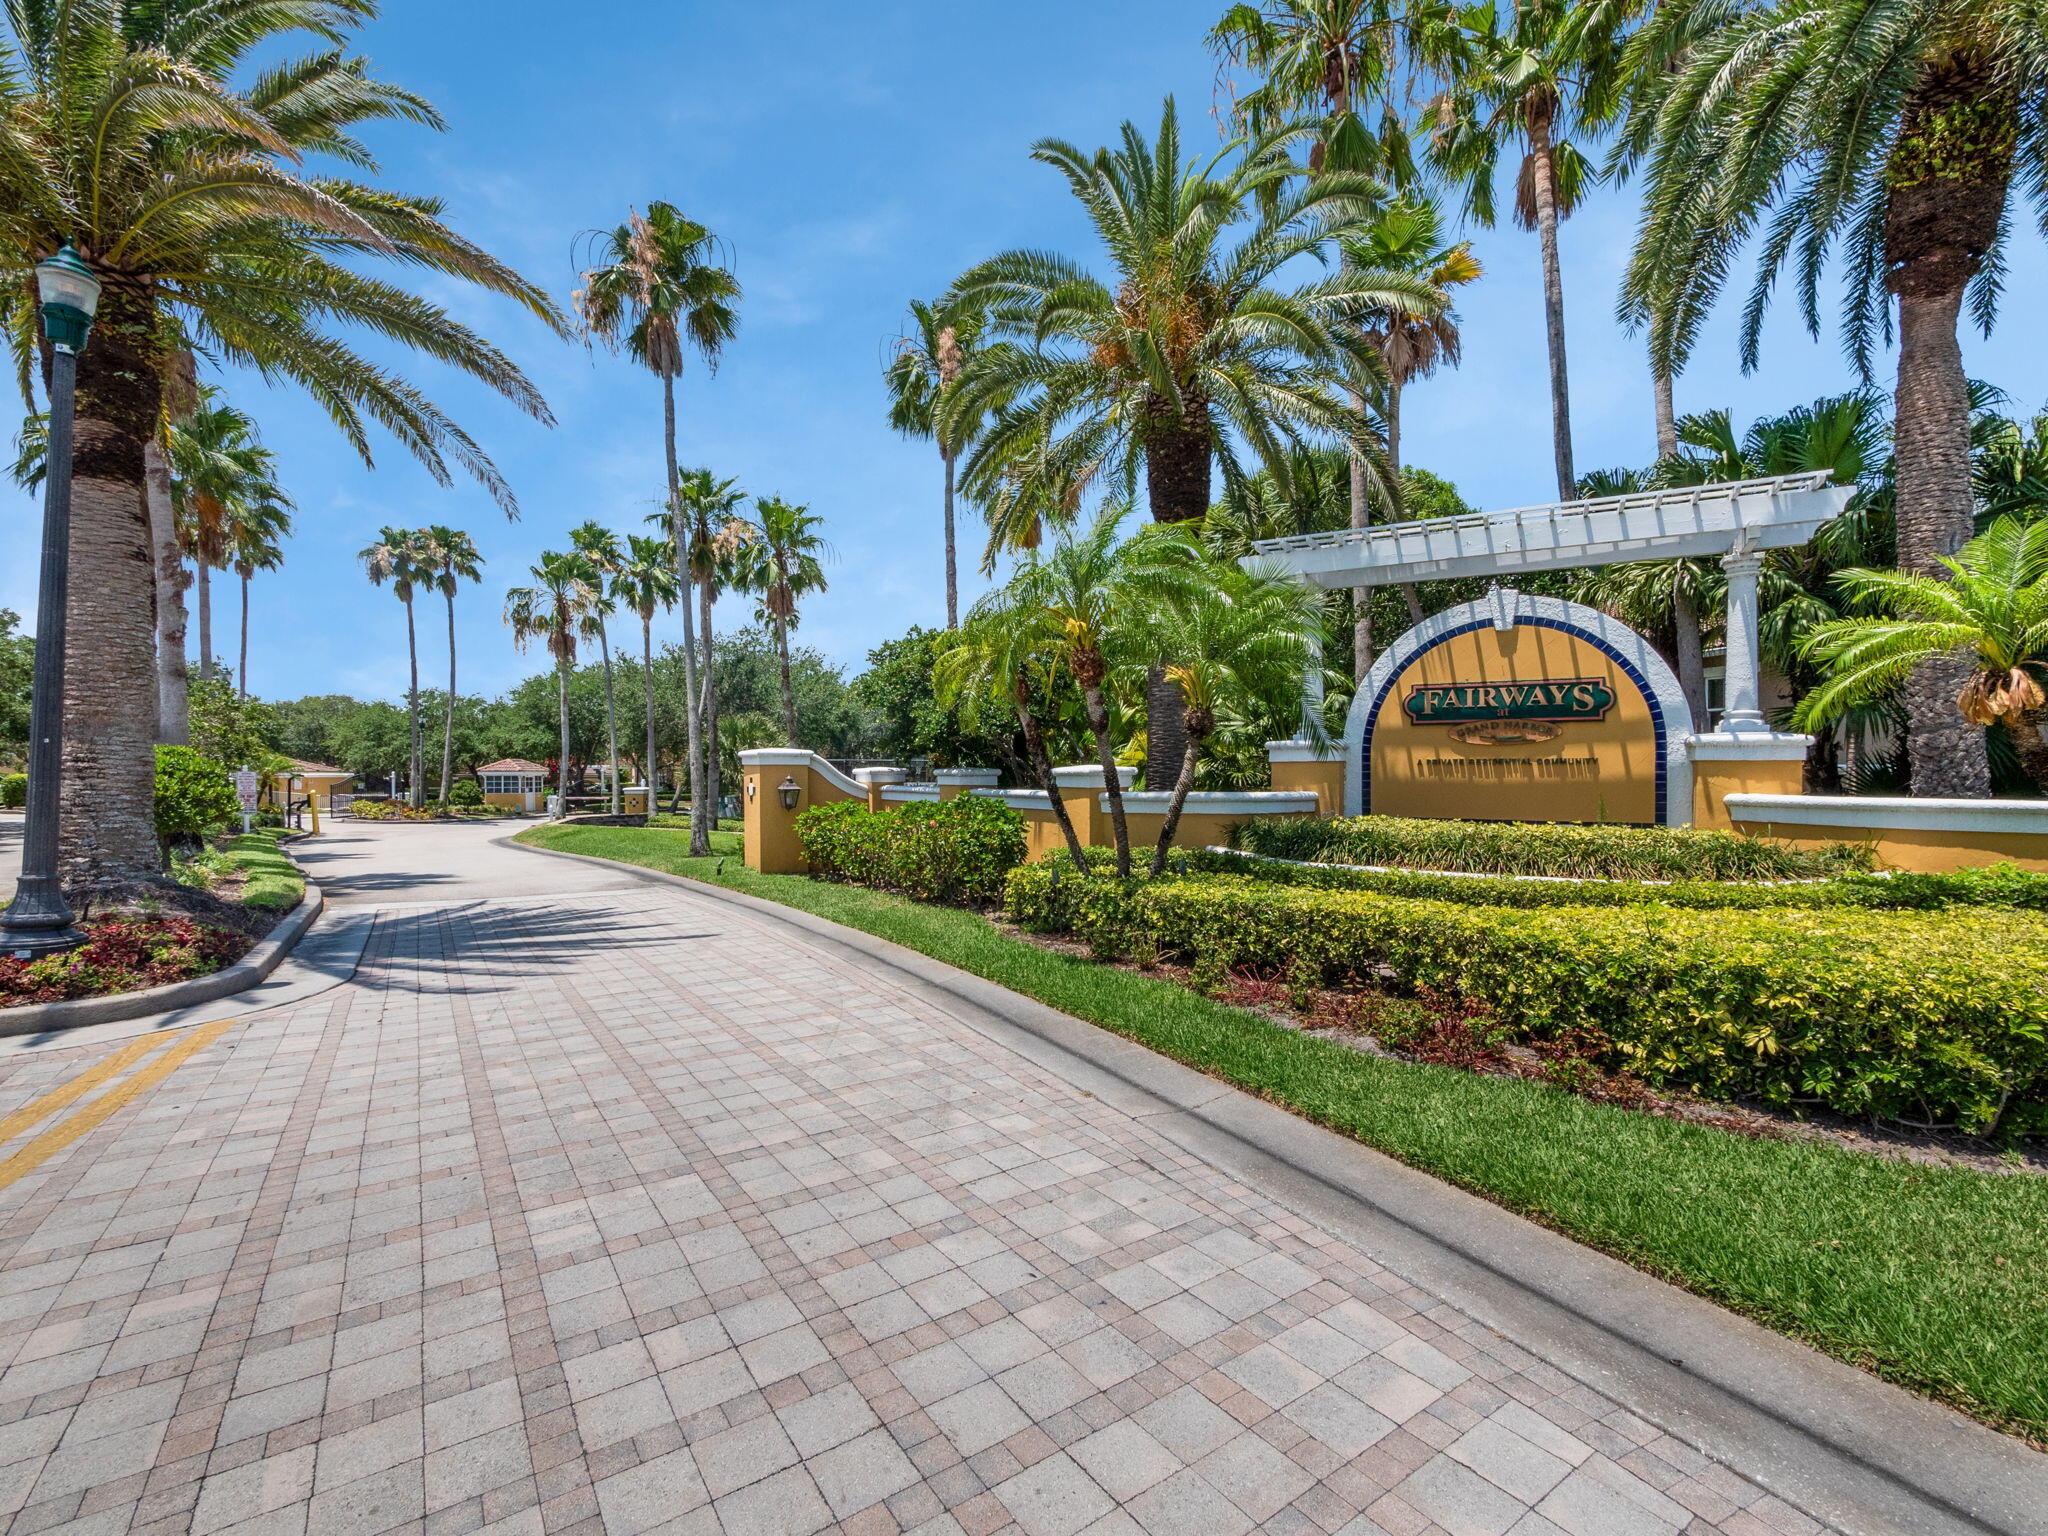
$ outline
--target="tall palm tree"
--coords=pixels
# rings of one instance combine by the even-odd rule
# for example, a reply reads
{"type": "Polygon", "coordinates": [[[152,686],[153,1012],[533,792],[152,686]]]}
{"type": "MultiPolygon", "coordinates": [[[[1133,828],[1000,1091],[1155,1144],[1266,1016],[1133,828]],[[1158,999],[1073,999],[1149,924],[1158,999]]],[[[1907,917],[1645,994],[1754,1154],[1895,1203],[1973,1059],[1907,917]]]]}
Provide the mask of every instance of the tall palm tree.
{"type": "MultiPolygon", "coordinates": [[[[688,542],[680,566],[698,596],[701,654],[694,705],[705,750],[701,755],[701,777],[692,779],[691,856],[708,856],[721,792],[721,764],[714,625],[714,607],[723,587],[738,584],[736,561],[753,528],[737,513],[746,496],[733,478],[720,479],[702,468],[683,472],[677,482],[671,529],[679,517],[688,542]]],[[[693,772],[700,759],[692,756],[693,772]]]]}
{"type": "Polygon", "coordinates": [[[237,522],[255,515],[254,509],[267,504],[287,509],[292,505],[277,484],[274,453],[261,444],[254,422],[245,412],[226,402],[217,389],[202,390],[197,407],[170,436],[171,498],[174,522],[195,567],[201,677],[212,676],[215,666],[211,572],[229,567],[237,522]]]}
{"type": "Polygon", "coordinates": [[[453,780],[453,731],[457,697],[457,654],[455,620],[455,597],[461,580],[481,583],[482,556],[471,537],[464,531],[434,524],[423,531],[431,562],[431,584],[442,593],[446,605],[449,659],[448,689],[444,712],[443,748],[437,800],[446,804],[453,780]]]}
{"type": "Polygon", "coordinates": [[[241,605],[237,682],[240,695],[248,698],[250,586],[255,572],[277,570],[284,559],[280,541],[291,533],[290,502],[265,499],[237,510],[233,517],[228,542],[228,560],[239,580],[241,605]]]}
{"type": "Polygon", "coordinates": [[[377,540],[358,553],[371,584],[381,587],[388,581],[405,610],[409,658],[408,717],[409,722],[408,799],[415,808],[424,805],[424,753],[414,601],[417,587],[433,581],[435,569],[433,554],[422,531],[387,526],[380,530],[377,540]]]}
{"type": "MultiPolygon", "coordinates": [[[[2041,213],[2045,188],[2035,170],[2048,155],[2048,58],[2037,13],[2004,0],[1785,0],[1749,8],[1682,3],[1657,7],[1632,43],[1636,84],[1621,148],[1646,167],[1646,206],[1623,298],[1650,322],[1652,353],[1679,362],[1745,242],[1761,231],[1758,266],[1740,332],[1745,366],[1754,366],[1762,321],[1778,277],[1789,264],[1803,320],[1819,333],[1821,272],[1838,251],[1846,278],[1841,325],[1848,352],[1867,375],[1879,342],[1899,341],[1894,402],[1898,559],[1902,568],[1935,578],[1975,528],[1970,479],[1970,398],[1957,334],[1964,308],[1984,328],[1994,320],[2014,188],[2041,213]],[[1686,280],[1671,293],[1669,271],[1686,280]]],[[[1981,735],[1952,706],[1969,673],[1964,655],[1934,655],[1904,683],[1909,771],[1915,794],[1982,797],[1991,783],[1981,735]]]]}
{"type": "Polygon", "coordinates": [[[621,810],[615,680],[605,620],[615,608],[604,587],[617,572],[623,557],[617,535],[592,520],[570,530],[569,536],[573,549],[586,560],[596,579],[596,592],[583,619],[585,633],[595,637],[600,645],[605,690],[609,783],[609,813],[619,815],[621,810]]]}
{"type": "Polygon", "coordinates": [[[615,565],[611,580],[612,596],[639,616],[643,630],[644,772],[649,816],[657,809],[658,761],[656,750],[656,717],[652,657],[652,623],[657,612],[668,610],[684,599],[684,584],[672,544],[665,538],[630,535],[624,555],[615,565]]]}
{"type": "MultiPolygon", "coordinates": [[[[61,859],[68,881],[153,879],[162,867],[150,811],[154,712],[133,707],[153,687],[152,570],[144,475],[147,441],[160,429],[166,338],[183,334],[198,353],[303,386],[365,456],[372,422],[383,427],[442,481],[458,463],[509,507],[511,494],[481,447],[413,384],[350,348],[341,335],[355,325],[462,369],[545,421],[545,403],[513,362],[435,304],[374,273],[367,264],[388,261],[501,293],[550,325],[561,321],[551,300],[444,224],[440,202],[370,185],[376,167],[357,125],[395,118],[436,128],[440,117],[421,97],[379,80],[347,48],[347,31],[377,14],[376,0],[321,5],[224,0],[18,0],[0,22],[0,236],[17,275],[70,239],[104,284],[92,344],[79,359],[61,859]],[[343,162],[356,176],[318,175],[305,168],[312,154],[343,162]],[[313,53],[279,58],[295,33],[313,37],[313,53]],[[257,72],[244,67],[255,56],[277,61],[257,72]]],[[[34,284],[8,284],[4,327],[26,395],[38,362],[34,284]]]]}
{"type": "Polygon", "coordinates": [[[796,621],[801,598],[827,588],[822,560],[830,548],[817,533],[823,519],[803,506],[764,496],[756,501],[758,539],[746,546],[747,589],[758,595],[760,610],[775,632],[780,666],[780,683],[786,739],[791,748],[800,746],[791,672],[788,631],[796,621]]]}
{"type": "MultiPolygon", "coordinates": [[[[671,510],[670,538],[681,558],[688,552],[688,535],[677,498],[680,480],[676,430],[676,380],[682,371],[686,349],[695,351],[713,371],[726,345],[737,335],[741,287],[714,234],[667,202],[651,202],[644,216],[633,210],[625,223],[587,237],[592,248],[574,304],[587,332],[624,351],[661,380],[663,404],[664,503],[671,510]]],[[[706,751],[696,673],[692,614],[687,599],[683,604],[687,750],[693,807],[704,799],[706,751]]]]}
{"type": "Polygon", "coordinates": [[[1843,618],[1814,627],[1801,642],[1804,653],[1827,668],[1826,680],[1802,704],[1796,720],[1803,726],[1826,725],[1853,706],[1893,692],[1934,657],[1955,658],[1965,681],[1950,706],[1972,729],[2003,723],[2012,737],[2024,769],[2040,788],[2048,792],[2048,743],[2042,735],[2048,680],[2048,521],[2003,517],[1951,557],[1941,557],[1941,579],[1915,571],[1850,569],[1838,578],[1854,602],[1877,615],[1843,618]]]}
{"type": "Polygon", "coordinates": [[[1490,227],[1496,218],[1496,189],[1502,158],[1517,151],[1513,216],[1518,226],[1539,235],[1553,427],[1553,448],[1559,498],[1568,501],[1576,495],[1558,229],[1600,175],[1589,155],[1591,140],[1613,113],[1620,84],[1623,8],[1614,12],[1581,0],[1510,0],[1460,11],[1465,34],[1458,44],[1458,66],[1450,83],[1429,108],[1432,127],[1428,156],[1437,172],[1463,188],[1466,215],[1490,227]]]}
{"type": "Polygon", "coordinates": [[[559,746],[557,768],[557,816],[568,814],[570,783],[570,736],[568,678],[576,663],[577,639],[598,585],[598,577],[582,556],[574,553],[543,552],[539,563],[530,568],[535,584],[511,589],[507,595],[503,619],[511,627],[515,645],[522,650],[535,639],[542,640],[555,664],[558,689],[559,746]]]}
{"type": "Polygon", "coordinates": [[[944,469],[943,534],[947,630],[959,626],[955,510],[957,461],[981,425],[972,415],[948,420],[949,431],[940,431],[940,404],[959,377],[978,342],[985,318],[979,307],[951,294],[932,302],[913,300],[909,307],[911,326],[899,339],[884,376],[890,399],[889,425],[906,436],[936,442],[944,469]]]}

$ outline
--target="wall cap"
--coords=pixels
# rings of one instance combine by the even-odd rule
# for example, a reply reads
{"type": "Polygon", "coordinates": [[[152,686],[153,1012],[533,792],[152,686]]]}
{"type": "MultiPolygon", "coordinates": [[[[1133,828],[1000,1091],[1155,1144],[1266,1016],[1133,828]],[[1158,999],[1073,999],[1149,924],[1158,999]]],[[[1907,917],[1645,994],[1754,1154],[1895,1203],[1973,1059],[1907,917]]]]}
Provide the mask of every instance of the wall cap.
{"type": "Polygon", "coordinates": [[[1731,818],[1739,822],[1795,826],[1845,827],[1876,832],[1895,830],[2036,835],[2048,838],[2048,800],[1989,800],[1888,797],[1731,794],[1723,797],[1731,818]]]}
{"type": "Polygon", "coordinates": [[[966,767],[934,770],[933,777],[941,785],[961,785],[975,787],[994,787],[1000,782],[1001,770],[996,768],[966,767]]]}
{"type": "Polygon", "coordinates": [[[853,779],[866,786],[900,784],[908,779],[908,771],[899,767],[878,765],[853,769],[853,779]]]}
{"type": "MultiPolygon", "coordinates": [[[[1188,795],[1183,814],[1222,815],[1265,815],[1313,813],[1319,809],[1319,796],[1312,791],[1252,791],[1206,792],[1195,791],[1188,795]]],[[[1126,811],[1142,814],[1164,814],[1172,797],[1169,791],[1126,792],[1123,797],[1126,811]]],[[[1107,794],[1101,797],[1103,812],[1109,811],[1107,794]]]]}
{"type": "MultiPolygon", "coordinates": [[[[1104,770],[1098,764],[1076,764],[1053,768],[1054,781],[1063,789],[1070,788],[1106,787],[1104,770]]],[[[1117,770],[1119,786],[1127,790],[1136,778],[1135,768],[1119,766],[1117,770]]]]}
{"type": "Polygon", "coordinates": [[[939,789],[937,785],[920,783],[891,783],[883,786],[882,797],[885,801],[919,802],[938,799],[939,789]]]}
{"type": "Polygon", "coordinates": [[[849,796],[865,798],[865,788],[843,773],[823,758],[807,749],[782,747],[743,750],[739,755],[743,768],[808,767],[826,782],[849,796]]]}
{"type": "Polygon", "coordinates": [[[1323,762],[1341,764],[1346,759],[1342,745],[1334,742],[1322,745],[1302,739],[1270,741],[1265,744],[1269,763],[1323,762]]]}
{"type": "Polygon", "coordinates": [[[1774,761],[1803,760],[1814,739],[1809,735],[1769,732],[1718,732],[1707,734],[1695,734],[1686,738],[1687,746],[1694,761],[1774,761]]]}

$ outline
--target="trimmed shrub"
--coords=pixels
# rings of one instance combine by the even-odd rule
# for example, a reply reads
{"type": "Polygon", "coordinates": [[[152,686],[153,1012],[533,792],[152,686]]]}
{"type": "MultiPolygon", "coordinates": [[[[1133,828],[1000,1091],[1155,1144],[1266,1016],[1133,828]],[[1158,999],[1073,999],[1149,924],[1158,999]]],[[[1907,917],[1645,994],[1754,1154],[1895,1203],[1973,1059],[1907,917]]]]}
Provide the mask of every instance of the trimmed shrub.
{"type": "Polygon", "coordinates": [[[19,809],[25,805],[28,781],[25,773],[0,775],[0,809],[19,809]]]}
{"type": "Polygon", "coordinates": [[[1522,824],[1371,816],[1342,818],[1256,818],[1233,828],[1231,846],[1270,857],[1348,864],[1493,874],[1665,880],[1775,880],[1819,877],[1871,867],[1869,847],[1845,842],[1809,851],[1729,831],[1552,823],[1522,824]]]}
{"type": "Polygon", "coordinates": [[[449,787],[448,804],[461,808],[471,808],[480,807],[485,804],[483,792],[479,783],[473,779],[459,779],[449,787]]]}
{"type": "Polygon", "coordinates": [[[177,843],[189,843],[232,823],[242,808],[231,777],[226,767],[188,747],[159,745],[155,748],[154,815],[156,836],[165,849],[177,843]]]}
{"type": "Polygon", "coordinates": [[[1006,875],[1024,860],[1026,844],[1024,815],[988,797],[960,796],[946,802],[906,804],[871,813],[861,801],[843,801],[809,808],[794,822],[804,859],[819,876],[900,892],[920,899],[957,904],[992,905],[1002,900],[1006,875]]]}
{"type": "Polygon", "coordinates": [[[1128,882],[1076,876],[1044,863],[1012,872],[1008,910],[1024,926],[1081,934],[1102,954],[1173,957],[1210,974],[1243,969],[1305,985],[1355,982],[1407,992],[1428,989],[1478,1002],[1518,1037],[1541,1040],[1572,1034],[1604,1041],[1603,1064],[1719,1097],[1743,1095],[1782,1105],[1816,1102],[1840,1113],[2023,1131],[2048,1129],[2048,928],[2032,914],[1983,910],[1884,912],[1832,909],[1698,912],[1663,906],[1516,909],[1297,887],[1223,876],[1128,882]]]}

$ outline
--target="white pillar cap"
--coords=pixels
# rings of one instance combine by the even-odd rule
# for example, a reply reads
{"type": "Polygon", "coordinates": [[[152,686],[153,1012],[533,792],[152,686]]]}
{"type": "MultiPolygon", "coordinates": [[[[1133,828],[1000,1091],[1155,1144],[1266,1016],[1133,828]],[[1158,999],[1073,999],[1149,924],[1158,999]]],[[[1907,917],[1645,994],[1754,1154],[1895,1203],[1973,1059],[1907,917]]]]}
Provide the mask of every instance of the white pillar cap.
{"type": "MultiPolygon", "coordinates": [[[[1103,770],[1099,764],[1077,764],[1053,768],[1054,781],[1063,789],[1106,788],[1106,778],[1103,770]]],[[[1119,766],[1117,770],[1119,788],[1128,788],[1135,780],[1136,772],[1134,768],[1119,766]]]]}

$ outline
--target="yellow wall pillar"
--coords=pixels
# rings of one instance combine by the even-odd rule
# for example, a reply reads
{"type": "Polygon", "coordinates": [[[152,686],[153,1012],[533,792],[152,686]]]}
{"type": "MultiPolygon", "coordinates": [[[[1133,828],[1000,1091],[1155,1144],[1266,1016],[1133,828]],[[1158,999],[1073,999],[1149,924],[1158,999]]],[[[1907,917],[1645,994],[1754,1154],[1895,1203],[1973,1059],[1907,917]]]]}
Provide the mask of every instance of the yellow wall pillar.
{"type": "Polygon", "coordinates": [[[1720,830],[1738,829],[1724,801],[1728,794],[1796,795],[1802,792],[1804,759],[1811,737],[1765,732],[1694,734],[1688,743],[1693,769],[1693,798],[1691,822],[1696,828],[1720,830]]]}
{"type": "MultiPolygon", "coordinates": [[[[1110,817],[1101,805],[1107,789],[1103,768],[1096,764],[1078,764],[1054,768],[1054,778],[1062,801],[1083,845],[1087,847],[1109,846],[1114,841],[1110,817]]],[[[1117,770],[1120,789],[1129,789],[1135,778],[1135,769],[1120,766],[1117,770]]]]}
{"type": "Polygon", "coordinates": [[[796,818],[808,807],[861,796],[859,786],[813,754],[801,749],[779,748],[741,752],[744,856],[747,867],[766,873],[801,873],[806,869],[795,828],[796,818]],[[794,785],[794,806],[783,805],[783,785],[794,785]]]}
{"type": "Polygon", "coordinates": [[[939,798],[943,802],[978,789],[998,787],[1001,771],[990,768],[953,768],[935,770],[933,776],[939,787],[939,798]]]}
{"type": "Polygon", "coordinates": [[[878,813],[885,809],[884,790],[887,786],[903,783],[909,776],[904,769],[891,766],[875,766],[854,769],[853,779],[864,788],[868,810],[878,813]]]}
{"type": "Polygon", "coordinates": [[[1336,745],[1321,746],[1305,740],[1269,741],[1266,749],[1270,764],[1269,781],[1273,790],[1314,792],[1318,797],[1318,815],[1335,816],[1343,814],[1346,768],[1345,756],[1336,745]]]}

